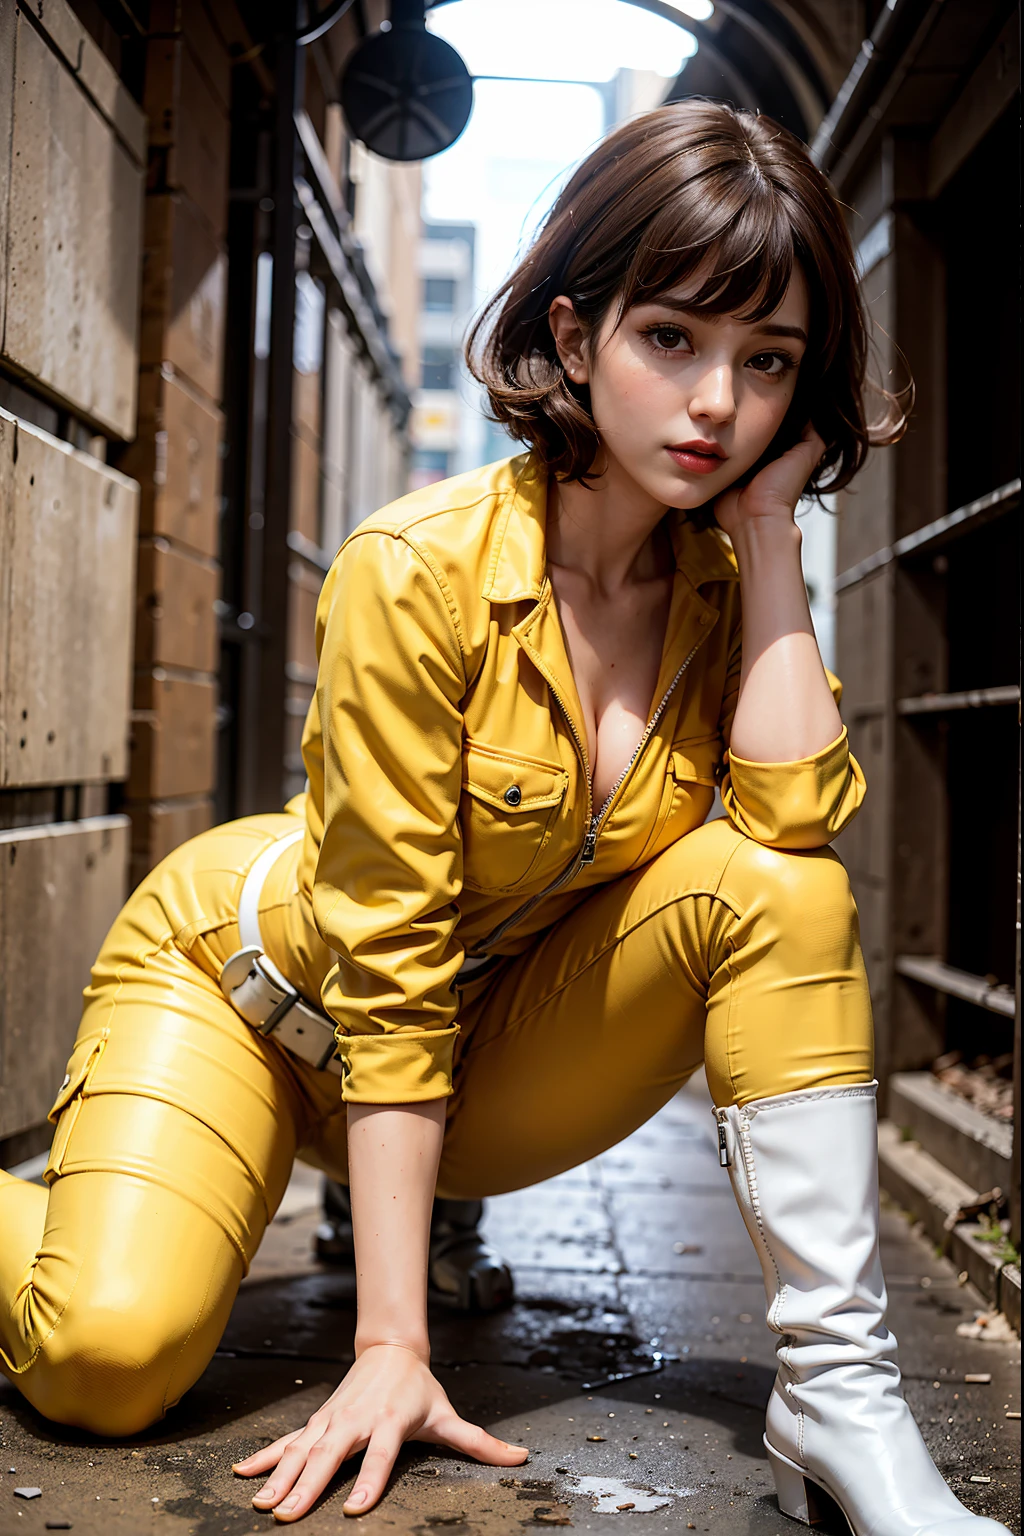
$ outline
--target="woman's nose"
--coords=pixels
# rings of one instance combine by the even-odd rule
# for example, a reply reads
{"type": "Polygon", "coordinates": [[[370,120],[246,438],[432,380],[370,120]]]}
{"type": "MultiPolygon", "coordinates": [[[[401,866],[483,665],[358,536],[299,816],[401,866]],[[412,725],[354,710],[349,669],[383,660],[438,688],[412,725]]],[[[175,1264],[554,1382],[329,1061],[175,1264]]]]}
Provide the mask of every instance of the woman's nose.
{"type": "Polygon", "coordinates": [[[701,380],[690,402],[689,413],[691,417],[704,416],[717,423],[726,423],[734,418],[736,411],[731,369],[724,365],[708,371],[701,380]]]}

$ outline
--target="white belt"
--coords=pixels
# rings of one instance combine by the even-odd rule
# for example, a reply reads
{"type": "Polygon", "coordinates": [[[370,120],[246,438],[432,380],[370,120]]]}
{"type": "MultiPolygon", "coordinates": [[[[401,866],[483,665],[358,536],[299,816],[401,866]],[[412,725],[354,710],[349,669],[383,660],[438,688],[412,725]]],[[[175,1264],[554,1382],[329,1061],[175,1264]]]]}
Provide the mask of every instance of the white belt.
{"type": "Polygon", "coordinates": [[[238,908],[238,926],[242,947],[228,958],[222,970],[220,984],[225,996],[243,1019],[264,1036],[273,1036],[280,1044],[318,1069],[341,1076],[343,1066],[336,1054],[335,1028],[327,1016],[307,1003],[265,954],[259,922],[259,902],[266,879],[278,858],[304,836],[305,828],[301,826],[268,846],[253,864],[244,882],[238,908]]]}

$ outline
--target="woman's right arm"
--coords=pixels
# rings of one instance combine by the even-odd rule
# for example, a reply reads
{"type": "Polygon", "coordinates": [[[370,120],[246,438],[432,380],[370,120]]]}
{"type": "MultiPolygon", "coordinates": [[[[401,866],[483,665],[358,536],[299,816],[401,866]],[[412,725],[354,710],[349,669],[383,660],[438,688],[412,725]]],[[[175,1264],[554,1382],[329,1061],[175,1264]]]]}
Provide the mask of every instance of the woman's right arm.
{"type": "Polygon", "coordinates": [[[509,1445],[459,1417],[430,1371],[426,1305],[430,1214],[444,1125],[444,1099],[410,1105],[349,1107],[349,1151],[358,1294],[355,1362],[337,1390],[301,1430],[274,1443],[235,1468],[245,1476],[271,1474],[252,1502],[288,1523],[307,1513],[345,1459],[365,1449],[360,1472],[343,1508],[349,1515],[365,1512],[381,1498],[401,1445],[409,1438],[444,1445],[493,1465],[514,1466],[526,1459],[527,1449],[509,1445]]]}
{"type": "Polygon", "coordinates": [[[321,848],[311,895],[318,928],[338,960],[322,987],[322,1002],[336,1023],[349,1121],[349,1154],[359,1298],[354,1364],[337,1390],[303,1427],[236,1466],[242,1476],[272,1474],[253,1502],[287,1522],[306,1514],[346,1457],[366,1448],[361,1471],[344,1509],[362,1513],[380,1498],[402,1441],[412,1438],[442,1443],[495,1465],[519,1465],[528,1455],[460,1419],[430,1372],[426,1312],[429,1227],[451,1070],[457,1000],[451,984],[463,957],[456,930],[463,869],[458,813],[462,776],[462,702],[467,679],[454,602],[438,569],[400,537],[372,526],[348,542],[325,584],[317,614],[319,731],[308,732],[303,747],[310,783],[309,814],[321,848]],[[315,828],[317,806],[323,808],[323,826],[315,828]]]}

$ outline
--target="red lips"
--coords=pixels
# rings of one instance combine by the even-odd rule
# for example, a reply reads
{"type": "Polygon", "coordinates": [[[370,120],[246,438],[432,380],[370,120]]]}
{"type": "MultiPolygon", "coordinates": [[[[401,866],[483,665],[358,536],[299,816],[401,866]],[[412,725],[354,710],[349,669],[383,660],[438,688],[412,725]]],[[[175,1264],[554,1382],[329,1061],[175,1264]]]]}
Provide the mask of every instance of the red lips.
{"type": "Polygon", "coordinates": [[[669,451],[678,453],[693,452],[711,455],[723,460],[727,455],[719,444],[704,440],[692,440],[683,444],[671,445],[669,451]]]}

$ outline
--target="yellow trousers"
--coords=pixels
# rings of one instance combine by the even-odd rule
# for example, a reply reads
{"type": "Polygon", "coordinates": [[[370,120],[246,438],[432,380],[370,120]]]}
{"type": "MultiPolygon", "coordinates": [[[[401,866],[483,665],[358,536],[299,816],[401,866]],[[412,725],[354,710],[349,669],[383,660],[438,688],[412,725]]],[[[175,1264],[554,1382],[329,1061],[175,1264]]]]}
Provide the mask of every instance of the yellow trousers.
{"type": "MultiPolygon", "coordinates": [[[[309,1066],[245,1024],[218,990],[219,963],[238,945],[237,904],[245,874],[267,843],[295,825],[294,817],[251,817],[192,839],[156,869],[131,897],[108,936],[93,972],[76,1046],[54,1112],[56,1130],[43,1189],[0,1172],[0,1367],[46,1417],[111,1437],[138,1432],[159,1418],[199,1377],[217,1347],[239,1285],[284,1192],[296,1154],[344,1179],[346,1126],[338,1078],[309,1066]]],[[[844,867],[831,849],[782,853],[753,842],[719,819],[686,836],[646,866],[604,886],[517,957],[466,988],[438,1190],[450,1197],[475,1197],[522,1187],[579,1164],[625,1137],[660,1109],[703,1061],[715,1103],[725,1105],[804,1088],[864,1082],[872,1077],[872,1027],[856,914],[844,867]]]]}

